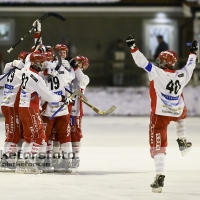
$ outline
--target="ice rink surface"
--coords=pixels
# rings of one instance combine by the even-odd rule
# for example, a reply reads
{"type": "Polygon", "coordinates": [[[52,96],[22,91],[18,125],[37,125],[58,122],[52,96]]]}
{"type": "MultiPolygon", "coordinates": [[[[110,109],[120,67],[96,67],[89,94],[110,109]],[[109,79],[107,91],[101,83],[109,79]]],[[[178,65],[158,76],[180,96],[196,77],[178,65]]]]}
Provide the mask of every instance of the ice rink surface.
{"type": "MultiPolygon", "coordinates": [[[[155,174],[154,167],[154,162],[149,153],[148,134],[149,117],[117,117],[103,116],[89,117],[85,116],[83,119],[83,134],[81,154],[81,165],[78,172],[73,174],[60,173],[44,174],[38,175],[6,173],[0,173],[1,184],[0,191],[0,200],[58,200],[62,199],[77,200],[163,200],[200,200],[200,118],[196,118],[190,117],[186,119],[187,133],[187,139],[193,143],[193,148],[186,156],[182,157],[176,141],[177,137],[175,129],[175,124],[172,122],[168,129],[168,146],[166,160],[165,185],[161,194],[151,192],[150,184],[154,181],[155,174]]],[[[4,119],[0,119],[0,144],[2,149],[4,141],[4,119]]]]}

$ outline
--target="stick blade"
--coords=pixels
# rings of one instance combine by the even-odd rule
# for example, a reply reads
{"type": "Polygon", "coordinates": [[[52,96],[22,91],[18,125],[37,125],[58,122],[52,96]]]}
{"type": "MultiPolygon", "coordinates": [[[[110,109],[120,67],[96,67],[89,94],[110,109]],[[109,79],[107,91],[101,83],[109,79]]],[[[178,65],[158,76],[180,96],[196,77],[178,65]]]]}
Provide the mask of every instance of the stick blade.
{"type": "Polygon", "coordinates": [[[65,17],[57,13],[51,12],[46,13],[49,15],[47,16],[52,16],[57,18],[63,21],[67,20],[66,19],[65,17]]]}
{"type": "Polygon", "coordinates": [[[113,112],[117,107],[116,106],[112,106],[111,108],[106,111],[105,110],[105,115],[107,115],[113,112]]]}
{"type": "Polygon", "coordinates": [[[108,115],[114,111],[117,107],[116,106],[112,106],[112,107],[105,111],[97,109],[97,108],[92,109],[97,113],[101,115],[108,115]]]}

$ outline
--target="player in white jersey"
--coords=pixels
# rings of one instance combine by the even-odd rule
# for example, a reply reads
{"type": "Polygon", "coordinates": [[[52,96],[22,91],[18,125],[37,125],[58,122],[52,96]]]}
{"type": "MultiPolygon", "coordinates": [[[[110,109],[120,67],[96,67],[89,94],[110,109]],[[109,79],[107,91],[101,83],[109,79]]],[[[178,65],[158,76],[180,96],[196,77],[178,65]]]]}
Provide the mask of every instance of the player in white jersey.
{"type": "Polygon", "coordinates": [[[19,107],[19,116],[23,126],[23,133],[24,141],[22,145],[22,152],[18,161],[18,167],[15,172],[21,172],[21,168],[25,163],[25,172],[30,173],[41,173],[41,171],[37,169],[37,167],[35,163],[35,159],[41,145],[45,147],[46,146],[45,139],[45,135],[43,127],[43,123],[41,117],[39,107],[40,109],[40,97],[46,101],[57,102],[66,100],[64,96],[58,95],[49,90],[45,82],[42,78],[38,73],[44,70],[44,63],[47,59],[46,55],[38,50],[38,51],[31,53],[30,58],[31,65],[30,68],[23,69],[21,89],[19,107]],[[28,155],[28,159],[24,160],[28,155]]]}
{"type": "MultiPolygon", "coordinates": [[[[79,167],[80,161],[80,156],[79,151],[80,153],[80,148],[81,138],[83,137],[82,132],[82,125],[83,107],[82,102],[79,98],[77,95],[73,100],[73,104],[71,110],[71,135],[73,154],[72,165],[73,169],[79,167]]],[[[85,57],[80,55],[78,56],[77,56],[73,59],[69,59],[69,62],[74,69],[75,73],[75,78],[72,82],[72,91],[73,91],[77,90],[84,94],[86,88],[89,83],[90,80],[88,76],[84,74],[84,71],[88,68],[89,64],[89,60],[85,57]]]]}
{"type": "Polygon", "coordinates": [[[4,153],[2,159],[1,166],[7,167],[7,169],[14,169],[15,167],[15,159],[17,152],[17,145],[21,137],[22,133],[22,128],[21,123],[19,117],[18,109],[19,105],[19,98],[22,73],[22,68],[24,67],[24,63],[25,59],[28,54],[28,52],[21,52],[18,56],[18,60],[14,60],[14,61],[6,64],[4,69],[4,73],[8,75],[1,80],[0,84],[4,86],[3,95],[1,106],[1,109],[5,119],[5,130],[6,132],[5,137],[6,135],[4,146],[4,153]]]}
{"type": "MultiPolygon", "coordinates": [[[[47,144],[48,145],[47,148],[50,152],[51,151],[53,150],[53,152],[55,160],[53,160],[56,165],[55,166],[55,170],[57,170],[56,168],[57,162],[54,161],[59,158],[60,158],[60,154],[56,154],[59,152],[60,152],[60,145],[59,140],[58,138],[55,130],[53,126],[52,129],[51,137],[49,137],[49,140],[47,144]]],[[[55,47],[55,48],[60,56],[62,60],[62,65],[64,65],[66,70],[68,71],[68,73],[74,72],[74,71],[71,67],[68,61],[66,60],[65,59],[68,54],[68,50],[69,51],[67,46],[63,44],[57,44],[55,47]]],[[[48,71],[48,74],[52,74],[50,75],[55,76],[59,73],[57,72],[56,74],[56,70],[53,70],[52,73],[49,69],[48,71]]],[[[72,105],[72,104],[70,101],[68,105],[68,109],[69,111],[72,105]]]]}
{"type": "MultiPolygon", "coordinates": [[[[70,115],[68,110],[68,106],[66,104],[63,108],[53,119],[49,119],[52,114],[63,104],[59,102],[45,102],[43,106],[42,116],[43,124],[44,122],[45,131],[47,146],[48,159],[47,160],[48,163],[51,164],[52,154],[53,148],[51,140],[51,135],[53,127],[56,132],[57,138],[61,146],[61,148],[63,155],[63,159],[60,164],[55,166],[56,168],[60,168],[62,165],[65,170],[70,171],[71,171],[71,167],[72,149],[70,131],[70,124],[69,126],[70,115]]],[[[68,65],[62,64],[57,71],[57,74],[52,71],[55,70],[57,62],[52,63],[49,69],[47,70],[51,76],[47,75],[46,82],[50,90],[56,94],[63,95],[67,96],[65,89],[68,85],[75,77],[74,71],[73,69],[69,71],[65,67],[69,68],[69,63],[66,61],[68,65]],[[54,76],[51,75],[54,74],[54,76]]],[[[49,170],[53,170],[52,168],[50,169],[49,167],[49,170]]],[[[48,171],[48,168],[45,169],[48,171]]]]}
{"type": "Polygon", "coordinates": [[[164,180],[165,176],[163,175],[164,169],[166,151],[167,143],[167,128],[170,122],[173,121],[177,123],[177,133],[179,138],[177,140],[179,148],[184,156],[191,148],[192,144],[186,140],[185,132],[184,128],[184,120],[186,117],[186,108],[183,97],[183,89],[190,80],[192,76],[196,63],[197,41],[193,41],[187,63],[183,68],[179,70],[175,70],[175,65],[178,59],[178,57],[176,53],[172,51],[165,51],[161,52],[155,62],[155,65],[149,62],[143,54],[139,50],[135,44],[135,40],[133,35],[129,35],[126,40],[126,42],[130,49],[133,58],[137,66],[144,69],[148,74],[150,82],[151,115],[150,117],[149,134],[150,151],[151,155],[154,159],[156,171],[156,177],[154,183],[151,184],[152,190],[154,192],[161,192],[164,185],[164,180]]]}

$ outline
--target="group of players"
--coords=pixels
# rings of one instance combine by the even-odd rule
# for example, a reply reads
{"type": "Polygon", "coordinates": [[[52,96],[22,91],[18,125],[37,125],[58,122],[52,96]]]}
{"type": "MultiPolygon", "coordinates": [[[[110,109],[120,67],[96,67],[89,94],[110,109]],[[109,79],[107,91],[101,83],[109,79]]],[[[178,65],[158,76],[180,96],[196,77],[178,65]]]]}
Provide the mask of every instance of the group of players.
{"type": "Polygon", "coordinates": [[[0,171],[13,171],[16,173],[33,173],[37,174],[45,172],[49,172],[60,171],[69,172],[79,167],[80,159],[79,157],[80,143],[82,136],[81,124],[83,113],[81,97],[86,87],[89,83],[89,77],[83,73],[89,67],[89,61],[85,56],[68,57],[68,47],[64,44],[57,44],[54,49],[50,46],[46,46],[42,44],[41,35],[41,23],[37,20],[33,23],[35,44],[32,48],[30,53],[22,51],[19,55],[18,59],[5,65],[4,74],[0,78],[0,83],[4,88],[2,102],[1,106],[2,112],[5,118],[5,130],[6,134],[3,153],[0,164],[0,171]],[[62,109],[53,118],[49,118],[61,107],[62,105],[62,109]],[[68,98],[74,91],[78,91],[77,95],[72,98],[68,98]],[[57,51],[57,56],[54,55],[57,51]]]}
{"type": "MultiPolygon", "coordinates": [[[[5,119],[5,127],[6,135],[3,154],[1,160],[0,167],[0,171],[13,171],[17,173],[37,173],[60,171],[71,172],[73,168],[78,168],[80,160],[79,155],[80,143],[82,136],[81,124],[83,113],[82,103],[81,99],[85,89],[89,82],[89,77],[83,73],[89,67],[89,62],[87,58],[83,56],[77,56],[74,58],[67,57],[68,49],[66,45],[62,44],[58,44],[54,47],[59,54],[55,57],[53,47],[43,45],[41,41],[41,24],[37,19],[33,24],[35,31],[34,37],[35,43],[31,53],[25,52],[20,53],[18,59],[5,65],[4,74],[0,76],[0,83],[4,88],[1,108],[5,119]],[[69,96],[75,91],[79,93],[72,99],[69,96]],[[52,119],[51,117],[60,108],[63,108],[52,119]]],[[[155,162],[156,174],[155,180],[151,185],[153,192],[161,192],[165,180],[164,170],[167,141],[167,127],[172,120],[176,123],[179,149],[184,156],[191,149],[192,143],[186,140],[185,119],[187,115],[186,107],[184,102],[183,89],[192,77],[193,71],[196,65],[196,56],[198,48],[197,41],[192,42],[187,63],[182,69],[176,70],[175,66],[179,57],[172,51],[164,51],[160,53],[154,64],[151,64],[139,50],[135,43],[135,39],[133,35],[129,35],[126,40],[133,58],[138,67],[142,68],[149,74],[150,86],[151,112],[149,130],[150,153],[155,162]]]]}

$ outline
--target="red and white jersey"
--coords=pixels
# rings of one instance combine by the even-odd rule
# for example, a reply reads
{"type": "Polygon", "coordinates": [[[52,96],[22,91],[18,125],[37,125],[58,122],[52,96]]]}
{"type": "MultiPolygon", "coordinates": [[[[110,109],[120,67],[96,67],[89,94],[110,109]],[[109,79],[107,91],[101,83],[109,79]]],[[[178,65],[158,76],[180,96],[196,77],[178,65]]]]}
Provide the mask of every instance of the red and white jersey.
{"type": "Polygon", "coordinates": [[[19,107],[32,107],[38,109],[39,109],[40,105],[40,97],[42,97],[45,101],[58,102],[62,99],[60,95],[57,95],[50,91],[44,80],[43,80],[41,76],[39,76],[37,71],[34,69],[30,67],[30,69],[21,69],[23,70],[22,77],[22,81],[20,97],[19,107]]]}
{"type": "MultiPolygon", "coordinates": [[[[5,77],[0,81],[0,85],[3,86],[4,86],[3,95],[1,106],[16,107],[20,106],[19,105],[19,91],[21,84],[22,70],[16,69],[9,74],[9,75],[5,77]]],[[[4,72],[8,73],[7,72],[14,67],[12,67],[12,61],[11,63],[7,63],[5,66],[4,72]]],[[[2,74],[1,77],[3,76],[2,74]]]]}
{"type": "Polygon", "coordinates": [[[135,48],[134,50],[131,50],[132,56],[137,66],[144,69],[148,74],[150,82],[150,91],[151,107],[151,111],[156,114],[166,116],[179,117],[182,113],[183,109],[185,105],[182,93],[183,93],[183,89],[190,80],[194,69],[196,65],[196,54],[190,54],[188,60],[186,64],[182,69],[178,70],[174,70],[166,69],[164,70],[150,63],[146,58],[139,50],[135,48]]]}
{"type": "MultiPolygon", "coordinates": [[[[86,88],[89,83],[90,80],[88,76],[84,74],[82,70],[79,68],[78,67],[75,71],[75,79],[73,80],[72,87],[72,91],[78,90],[79,91],[84,94],[86,88]]],[[[73,104],[71,112],[72,117],[73,116],[83,116],[83,110],[82,101],[79,100],[78,96],[77,96],[73,98],[73,104]]]]}
{"type": "MultiPolygon", "coordinates": [[[[75,77],[74,71],[73,69],[70,71],[66,70],[62,65],[58,71],[58,75],[54,77],[51,77],[46,79],[46,84],[48,85],[49,91],[50,89],[53,93],[66,96],[66,92],[65,89],[68,85],[75,77]]],[[[44,106],[43,107],[45,111],[42,114],[42,115],[47,116],[52,116],[52,114],[64,103],[60,102],[46,102],[44,106]]],[[[66,115],[69,113],[68,110],[68,106],[64,106],[62,109],[56,116],[61,116],[66,115]]],[[[56,68],[56,65],[55,66],[56,68]]]]}

